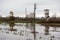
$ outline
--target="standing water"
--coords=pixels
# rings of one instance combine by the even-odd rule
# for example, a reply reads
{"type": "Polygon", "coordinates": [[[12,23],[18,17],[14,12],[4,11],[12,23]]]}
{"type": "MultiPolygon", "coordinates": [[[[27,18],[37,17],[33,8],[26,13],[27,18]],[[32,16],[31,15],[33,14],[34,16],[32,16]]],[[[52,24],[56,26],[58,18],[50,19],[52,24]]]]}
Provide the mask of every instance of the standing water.
{"type": "MultiPolygon", "coordinates": [[[[3,23],[1,24],[0,25],[0,40],[34,40],[34,31],[33,33],[34,29],[34,24],[32,23],[16,23],[12,25],[11,24],[3,23]]],[[[35,29],[36,35],[35,33],[36,37],[35,40],[60,40],[60,28],[58,27],[56,27],[44,26],[40,24],[35,24],[35,29]]]]}

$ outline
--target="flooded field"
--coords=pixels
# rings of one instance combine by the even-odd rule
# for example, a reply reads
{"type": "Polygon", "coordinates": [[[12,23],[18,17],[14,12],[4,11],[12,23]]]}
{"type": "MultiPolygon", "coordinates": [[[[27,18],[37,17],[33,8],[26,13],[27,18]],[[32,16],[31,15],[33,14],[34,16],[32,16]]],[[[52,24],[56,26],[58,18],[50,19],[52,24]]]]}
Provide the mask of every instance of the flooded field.
{"type": "Polygon", "coordinates": [[[0,40],[56,40],[60,40],[60,27],[56,27],[44,26],[40,24],[35,24],[35,33],[34,30],[34,24],[32,23],[15,23],[14,25],[6,24],[8,23],[4,23],[0,24],[0,40]],[[37,37],[34,37],[34,33],[36,36],[37,37]],[[34,39],[34,38],[35,38],[36,39],[34,39]]]}

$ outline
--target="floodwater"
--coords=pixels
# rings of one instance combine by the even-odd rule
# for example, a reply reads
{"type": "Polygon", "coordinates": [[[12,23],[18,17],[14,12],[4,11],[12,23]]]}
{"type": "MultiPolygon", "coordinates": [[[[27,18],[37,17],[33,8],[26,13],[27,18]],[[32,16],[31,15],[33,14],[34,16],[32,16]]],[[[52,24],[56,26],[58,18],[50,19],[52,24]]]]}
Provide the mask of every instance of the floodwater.
{"type": "Polygon", "coordinates": [[[2,23],[0,24],[0,40],[60,40],[60,28],[59,27],[49,27],[49,26],[44,26],[40,24],[35,24],[35,35],[37,35],[34,37],[34,24],[33,23],[15,23],[16,24],[11,26],[10,24],[7,24],[7,23],[2,23]],[[34,39],[35,38],[35,39],[34,39]]]}

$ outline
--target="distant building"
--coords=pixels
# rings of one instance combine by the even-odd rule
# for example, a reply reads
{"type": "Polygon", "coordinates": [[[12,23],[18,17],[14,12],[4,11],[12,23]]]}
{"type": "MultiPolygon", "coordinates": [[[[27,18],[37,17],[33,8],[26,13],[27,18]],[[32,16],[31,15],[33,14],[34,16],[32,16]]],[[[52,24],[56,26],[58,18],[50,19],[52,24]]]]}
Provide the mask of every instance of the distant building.
{"type": "Polygon", "coordinates": [[[45,9],[44,12],[45,10],[45,17],[46,19],[49,18],[49,9],[45,9]]]}
{"type": "Polygon", "coordinates": [[[14,20],[13,12],[11,10],[9,14],[11,15],[9,17],[10,21],[14,20]]]}
{"type": "Polygon", "coordinates": [[[34,13],[29,13],[31,14],[27,14],[26,17],[29,18],[34,18],[34,13]]]}
{"type": "Polygon", "coordinates": [[[13,16],[13,12],[11,10],[10,12],[10,16],[13,16]]]}

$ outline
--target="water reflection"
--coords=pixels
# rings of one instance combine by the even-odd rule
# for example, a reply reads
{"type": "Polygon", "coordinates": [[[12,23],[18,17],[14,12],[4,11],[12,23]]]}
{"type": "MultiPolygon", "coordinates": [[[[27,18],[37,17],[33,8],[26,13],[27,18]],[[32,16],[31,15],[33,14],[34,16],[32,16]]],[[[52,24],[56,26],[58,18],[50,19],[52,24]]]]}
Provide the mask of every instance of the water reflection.
{"type": "MultiPolygon", "coordinates": [[[[5,25],[4,24],[0,24],[0,28],[1,28],[0,33],[1,34],[7,37],[6,38],[4,37],[5,39],[8,38],[8,40],[10,39],[13,40],[15,38],[17,40],[17,39],[19,40],[20,39],[20,40],[34,40],[34,35],[35,35],[35,40],[59,40],[60,39],[60,36],[59,36],[60,35],[60,32],[59,32],[60,30],[59,29],[60,29],[60,27],[51,27],[46,25],[45,26],[43,26],[39,24],[35,24],[35,32],[34,32],[34,23],[14,23],[14,22],[9,23],[9,25],[7,24],[5,25]],[[52,30],[54,30],[53,32],[52,30]],[[1,31],[3,32],[1,33],[1,31]],[[12,39],[11,38],[12,37],[12,39]],[[11,37],[10,36],[11,36],[11,37]],[[12,36],[13,36],[13,37],[12,36]],[[17,37],[17,38],[16,38],[17,37]]],[[[4,40],[3,37],[1,39],[3,39],[4,40]]]]}
{"type": "Polygon", "coordinates": [[[16,31],[17,30],[13,28],[15,24],[14,24],[13,20],[12,22],[9,22],[10,29],[8,30],[12,31],[16,31]]]}
{"type": "Polygon", "coordinates": [[[45,25],[45,35],[48,35],[49,33],[49,26],[45,25]]]}
{"type": "MultiPolygon", "coordinates": [[[[34,40],[36,39],[35,28],[35,24],[33,23],[26,23],[26,28],[28,28],[32,31],[29,32],[33,34],[31,35],[35,35],[33,36],[34,38],[34,40]]],[[[33,40],[30,38],[28,39],[26,40],[33,40]]],[[[28,35],[29,35],[29,34],[28,33],[28,35]]]]}

